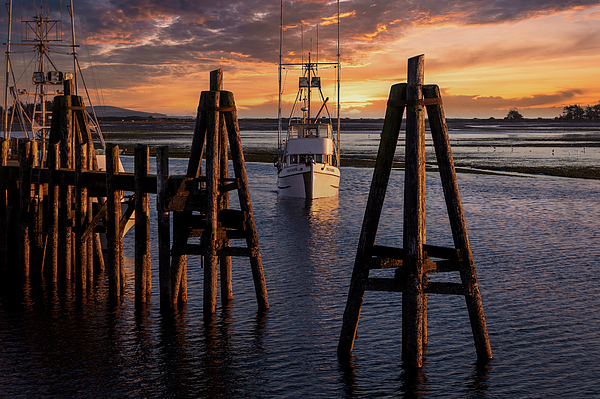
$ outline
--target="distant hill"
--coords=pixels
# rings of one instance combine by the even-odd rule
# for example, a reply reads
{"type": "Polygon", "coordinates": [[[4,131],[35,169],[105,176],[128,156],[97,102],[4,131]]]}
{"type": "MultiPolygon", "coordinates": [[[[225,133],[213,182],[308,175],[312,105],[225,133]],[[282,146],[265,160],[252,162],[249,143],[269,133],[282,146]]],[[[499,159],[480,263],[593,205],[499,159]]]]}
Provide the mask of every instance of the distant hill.
{"type": "MultiPolygon", "coordinates": [[[[155,118],[166,118],[169,117],[165,114],[157,113],[152,113],[132,110],[111,106],[96,106],[94,108],[98,117],[146,117],[146,118],[151,116],[155,118]]],[[[91,107],[87,107],[88,111],[91,111],[91,107]]]]}

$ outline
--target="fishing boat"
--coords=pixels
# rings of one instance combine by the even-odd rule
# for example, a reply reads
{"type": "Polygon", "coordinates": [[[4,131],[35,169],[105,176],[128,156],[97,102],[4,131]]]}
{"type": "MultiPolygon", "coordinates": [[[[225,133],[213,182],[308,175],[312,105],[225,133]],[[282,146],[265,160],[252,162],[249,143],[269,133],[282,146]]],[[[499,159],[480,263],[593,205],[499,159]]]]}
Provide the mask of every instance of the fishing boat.
{"type": "Polygon", "coordinates": [[[64,94],[63,86],[66,81],[73,81],[74,94],[78,96],[79,86],[83,86],[88,106],[85,111],[88,127],[97,135],[103,150],[105,145],[100,128],[81,69],[78,58],[73,11],[73,0],[66,6],[70,17],[70,40],[64,40],[67,35],[63,30],[63,19],[52,19],[48,7],[34,7],[34,17],[18,21],[21,25],[18,30],[21,34],[14,41],[12,36],[13,26],[13,1],[8,2],[8,30],[6,46],[6,71],[4,105],[4,138],[8,139],[12,136],[33,139],[42,144],[40,148],[44,148],[49,135],[52,111],[50,105],[55,96],[64,94]],[[13,62],[13,55],[17,55],[20,62],[13,62]],[[13,133],[13,126],[19,127],[13,133]]]}
{"type": "Polygon", "coordinates": [[[309,52],[307,62],[295,63],[282,63],[282,52],[283,12],[281,14],[279,73],[278,154],[275,164],[278,172],[278,194],[284,197],[291,197],[313,199],[337,196],[339,191],[340,173],[339,139],[340,113],[339,89],[340,83],[339,24],[339,0],[338,3],[338,38],[336,62],[323,62],[313,61],[309,52]],[[284,124],[282,117],[282,68],[301,68],[297,94],[283,133],[284,124]],[[336,68],[337,100],[337,123],[335,127],[327,104],[330,97],[324,98],[318,68],[331,67],[336,68]]]}
{"type": "MultiPolygon", "coordinates": [[[[52,114],[51,105],[54,97],[65,94],[65,82],[70,81],[74,95],[79,95],[78,91],[84,92],[88,106],[83,109],[86,124],[92,134],[95,134],[101,147],[96,149],[96,165],[99,170],[104,170],[105,158],[105,144],[100,127],[78,59],[73,10],[73,0],[68,1],[67,9],[70,21],[70,40],[64,40],[68,35],[63,30],[63,20],[52,19],[50,9],[42,7],[33,7],[35,15],[29,19],[17,21],[22,25],[18,30],[21,34],[14,41],[12,36],[13,26],[13,4],[12,0],[7,4],[8,12],[8,30],[6,46],[6,68],[5,93],[3,114],[4,128],[3,137],[8,140],[12,137],[36,140],[39,144],[41,163],[46,161],[45,151],[50,132],[52,114]],[[18,59],[21,63],[13,62],[13,55],[19,55],[18,59]]],[[[121,213],[125,214],[129,201],[123,197],[121,213]]],[[[133,226],[135,219],[131,216],[125,228],[125,232],[133,226]]],[[[119,158],[119,170],[124,171],[123,166],[119,158]]],[[[10,154],[14,159],[16,154],[10,154]]]]}

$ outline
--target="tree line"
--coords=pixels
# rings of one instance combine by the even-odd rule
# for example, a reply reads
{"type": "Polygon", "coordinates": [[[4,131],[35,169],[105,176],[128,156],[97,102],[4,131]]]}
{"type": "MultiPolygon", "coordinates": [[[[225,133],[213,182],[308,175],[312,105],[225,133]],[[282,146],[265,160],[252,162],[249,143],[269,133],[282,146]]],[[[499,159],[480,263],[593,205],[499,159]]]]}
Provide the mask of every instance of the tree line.
{"type": "Polygon", "coordinates": [[[585,108],[577,104],[565,106],[561,115],[558,116],[558,119],[569,120],[600,120],[600,102],[597,104],[592,106],[588,105],[585,108]]]}

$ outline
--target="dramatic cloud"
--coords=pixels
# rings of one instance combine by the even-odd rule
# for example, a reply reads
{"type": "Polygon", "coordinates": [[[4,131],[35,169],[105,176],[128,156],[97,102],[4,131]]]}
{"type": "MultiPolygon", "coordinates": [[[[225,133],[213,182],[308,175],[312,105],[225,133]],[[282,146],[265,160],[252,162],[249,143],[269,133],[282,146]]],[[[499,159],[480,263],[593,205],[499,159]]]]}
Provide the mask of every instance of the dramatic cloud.
{"type": "MultiPolygon", "coordinates": [[[[228,81],[257,96],[249,103],[266,104],[273,99],[279,50],[280,2],[272,0],[241,1],[143,0],[75,0],[74,10],[77,24],[77,42],[82,45],[79,61],[86,72],[98,76],[108,97],[125,101],[126,95],[118,96],[119,91],[137,94],[178,86],[187,96],[192,96],[189,82],[193,80],[196,92],[211,69],[222,67],[227,70],[228,81]],[[265,90],[267,80],[270,88],[265,90]]],[[[342,54],[347,79],[352,81],[376,79],[386,84],[402,75],[393,64],[412,55],[427,52],[428,74],[449,80],[445,84],[454,87],[460,70],[492,80],[491,73],[482,72],[482,68],[493,68],[494,64],[506,70],[522,60],[532,63],[565,57],[576,49],[580,58],[599,53],[600,29],[596,28],[571,32],[562,38],[548,31],[546,36],[529,32],[526,37],[513,30],[510,34],[495,32],[493,37],[473,37],[472,32],[502,27],[505,31],[522,22],[539,20],[566,12],[580,12],[600,4],[600,0],[461,0],[451,1],[429,0],[342,0],[340,7],[342,54]],[[437,32],[438,38],[424,37],[425,32],[437,32]]],[[[337,2],[330,0],[283,1],[284,18],[283,56],[287,62],[296,62],[306,52],[319,53],[319,60],[334,60],[337,53],[337,2]]],[[[369,101],[357,99],[362,89],[352,91],[356,98],[345,98],[349,105],[361,101],[363,111],[380,100],[381,94],[369,101]]],[[[579,82],[547,88],[550,93],[576,92],[581,86],[579,82]]],[[[62,20],[66,39],[70,40],[67,11],[54,12],[50,17],[62,20]]],[[[466,86],[461,94],[451,90],[451,95],[464,95],[465,91],[480,93],[485,98],[495,98],[495,94],[466,86]]],[[[600,11],[586,15],[584,23],[597,25],[600,11]]],[[[0,22],[0,39],[6,41],[6,15],[0,22]]],[[[533,94],[519,96],[503,93],[502,98],[535,98],[533,94]]],[[[56,11],[64,1],[51,0],[49,8],[56,11]]],[[[547,92],[537,87],[532,87],[530,93],[547,92]]],[[[33,15],[31,8],[19,15],[33,15]]],[[[556,98],[556,94],[547,94],[548,98],[556,98]]]]}

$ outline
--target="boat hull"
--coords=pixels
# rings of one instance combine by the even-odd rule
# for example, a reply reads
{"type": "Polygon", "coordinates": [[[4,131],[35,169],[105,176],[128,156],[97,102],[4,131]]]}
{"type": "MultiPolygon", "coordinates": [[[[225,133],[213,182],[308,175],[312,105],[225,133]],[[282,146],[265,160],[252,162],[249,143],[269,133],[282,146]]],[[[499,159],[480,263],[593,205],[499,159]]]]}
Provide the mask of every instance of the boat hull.
{"type": "Polygon", "coordinates": [[[282,168],[278,175],[278,191],[279,195],[287,197],[313,199],[337,196],[339,191],[340,173],[339,168],[324,164],[314,163],[309,165],[301,164],[292,165],[282,168]]]}

